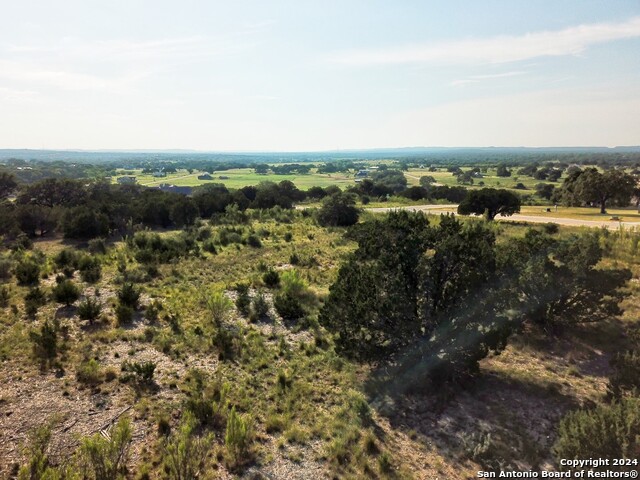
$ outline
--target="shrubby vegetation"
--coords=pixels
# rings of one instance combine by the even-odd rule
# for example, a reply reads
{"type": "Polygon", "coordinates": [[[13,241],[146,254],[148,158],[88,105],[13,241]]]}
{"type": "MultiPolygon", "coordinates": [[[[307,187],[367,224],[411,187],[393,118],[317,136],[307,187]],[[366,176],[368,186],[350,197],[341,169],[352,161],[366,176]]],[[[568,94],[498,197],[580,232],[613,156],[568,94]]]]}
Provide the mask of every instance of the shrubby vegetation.
{"type": "Polygon", "coordinates": [[[530,230],[523,239],[497,246],[494,231],[481,223],[461,223],[451,217],[442,217],[437,225],[431,225],[424,215],[392,211],[385,220],[375,220],[361,225],[350,234],[358,243],[358,248],[341,268],[320,315],[321,323],[337,334],[337,347],[347,355],[361,360],[391,362],[401,365],[395,373],[396,380],[406,368],[415,377],[439,383],[477,373],[479,361],[490,352],[503,350],[510,336],[525,322],[532,322],[546,329],[578,322],[594,322],[619,314],[620,288],[630,278],[629,271],[595,269],[602,255],[597,235],[587,234],[560,241],[536,230],[530,230]]]}
{"type": "MultiPolygon", "coordinates": [[[[615,321],[636,291],[638,235],[632,232],[581,232],[547,224],[534,227],[400,212],[377,216],[357,208],[358,202],[422,200],[461,203],[463,211],[492,217],[516,211],[523,198],[496,190],[437,185],[435,167],[407,159],[385,163],[351,188],[313,187],[304,193],[288,181],[231,189],[215,182],[196,189],[191,197],[99,181],[57,179],[20,184],[0,172],[0,229],[5,241],[0,256],[0,354],[12,392],[34,375],[50,384],[52,402],[78,397],[92,403],[96,415],[107,415],[114,401],[132,404],[131,425],[121,419],[106,436],[87,436],[67,448],[65,457],[51,455],[50,442],[76,433],[72,419],[59,428],[49,426],[33,434],[20,464],[20,478],[197,478],[206,472],[250,476],[270,467],[273,456],[282,457],[293,470],[312,464],[339,478],[411,478],[404,447],[424,454],[423,445],[432,444],[428,468],[449,476],[462,444],[470,466],[507,467],[505,451],[525,452],[529,439],[501,403],[528,394],[545,414],[546,452],[527,453],[526,463],[546,461],[553,440],[558,457],[623,456],[637,448],[638,345],[632,328],[618,338],[615,321]],[[602,332],[619,352],[612,356],[608,386],[587,372],[589,355],[602,332]],[[478,391],[460,395],[461,407],[452,414],[444,401],[473,379],[478,391]],[[418,185],[409,186],[401,170],[421,164],[425,171],[418,185]],[[442,425],[445,418],[458,418],[471,432],[465,437],[442,425]],[[134,462],[127,460],[134,432],[145,437],[134,462]],[[552,426],[572,406],[570,399],[584,407],[567,415],[556,436],[552,426]],[[579,344],[582,350],[565,355],[540,346],[547,342],[559,351],[579,344]],[[322,206],[304,210],[291,208],[306,198],[322,206]],[[481,427],[459,414],[470,405],[481,427]],[[428,428],[413,420],[429,417],[428,428]],[[506,424],[516,433],[504,439],[506,424]],[[442,444],[453,459],[439,454],[442,444]],[[490,417],[498,409],[505,419],[490,417]]],[[[489,168],[499,167],[510,190],[522,180],[529,192],[549,201],[606,206],[629,203],[629,190],[599,195],[605,177],[624,185],[624,175],[555,163],[529,166],[497,156],[484,166],[448,161],[451,176],[477,188],[489,168]],[[558,186],[516,178],[527,174],[542,182],[558,182],[561,173],[568,179],[558,186]]],[[[368,163],[346,161],[319,165],[323,171],[351,173],[369,167],[368,163]]],[[[256,170],[306,175],[308,164],[257,166],[256,170]]],[[[85,432],[90,415],[75,410],[85,432]]],[[[2,395],[0,404],[14,402],[12,395],[2,395]]],[[[529,408],[526,421],[537,419],[529,408]]]]}

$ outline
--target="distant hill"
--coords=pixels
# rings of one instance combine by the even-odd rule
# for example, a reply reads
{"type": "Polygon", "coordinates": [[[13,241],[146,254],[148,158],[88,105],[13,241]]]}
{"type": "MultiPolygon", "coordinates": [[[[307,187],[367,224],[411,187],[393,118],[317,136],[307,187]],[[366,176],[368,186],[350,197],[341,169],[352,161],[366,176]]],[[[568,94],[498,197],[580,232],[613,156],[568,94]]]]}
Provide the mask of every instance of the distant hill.
{"type": "Polygon", "coordinates": [[[12,159],[53,162],[58,161],[97,164],[101,163],[124,162],[185,161],[189,160],[231,162],[273,162],[352,160],[407,159],[424,159],[436,162],[473,160],[480,161],[498,161],[512,159],[516,157],[535,157],[552,158],[556,156],[615,154],[640,154],[640,146],[621,146],[619,147],[496,147],[459,148],[451,147],[415,147],[341,150],[308,152],[229,152],[178,150],[98,150],[94,151],[66,150],[0,149],[0,162],[12,159]]]}

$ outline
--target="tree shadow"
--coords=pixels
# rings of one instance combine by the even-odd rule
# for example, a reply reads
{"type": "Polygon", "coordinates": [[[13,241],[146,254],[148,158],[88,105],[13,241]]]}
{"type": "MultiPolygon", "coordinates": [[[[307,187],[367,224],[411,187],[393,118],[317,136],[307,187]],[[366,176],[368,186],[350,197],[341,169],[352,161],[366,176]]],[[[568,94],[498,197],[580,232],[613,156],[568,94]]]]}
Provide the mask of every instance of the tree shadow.
{"type": "Polygon", "coordinates": [[[433,445],[443,457],[453,464],[465,464],[474,462],[487,469],[521,469],[536,468],[546,462],[552,461],[551,451],[558,422],[567,411],[581,407],[576,399],[562,393],[560,384],[552,383],[542,385],[518,378],[508,377],[501,373],[485,372],[462,387],[440,387],[417,393],[418,388],[404,389],[394,392],[384,388],[380,390],[380,384],[367,383],[367,391],[371,403],[381,416],[385,417],[393,428],[409,435],[417,433],[422,442],[433,445]]]}

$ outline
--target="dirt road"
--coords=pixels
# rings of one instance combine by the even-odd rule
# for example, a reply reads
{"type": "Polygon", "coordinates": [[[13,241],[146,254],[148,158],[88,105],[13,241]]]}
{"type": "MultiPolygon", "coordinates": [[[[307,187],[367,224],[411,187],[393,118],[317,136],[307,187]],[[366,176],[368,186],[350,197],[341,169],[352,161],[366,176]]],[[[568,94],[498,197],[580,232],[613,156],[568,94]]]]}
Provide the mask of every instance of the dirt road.
{"type": "MultiPolygon", "coordinates": [[[[517,221],[533,223],[554,223],[566,226],[580,226],[602,228],[606,228],[610,230],[617,230],[622,226],[626,228],[640,227],[640,222],[601,220],[586,220],[558,217],[554,217],[551,212],[549,216],[545,215],[538,216],[534,215],[517,214],[507,217],[498,216],[495,220],[504,221],[517,221]]],[[[451,204],[447,205],[422,205],[416,206],[394,207],[368,208],[369,212],[382,213],[394,210],[399,210],[422,211],[433,214],[446,213],[455,213],[458,205],[451,204]]]]}

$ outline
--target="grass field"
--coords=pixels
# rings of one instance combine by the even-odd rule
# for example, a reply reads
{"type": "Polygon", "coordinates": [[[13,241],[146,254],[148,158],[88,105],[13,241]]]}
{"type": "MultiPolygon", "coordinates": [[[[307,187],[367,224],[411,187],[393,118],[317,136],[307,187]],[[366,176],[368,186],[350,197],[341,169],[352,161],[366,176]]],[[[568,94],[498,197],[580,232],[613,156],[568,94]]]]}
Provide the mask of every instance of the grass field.
{"type": "MultiPolygon", "coordinates": [[[[142,174],[142,170],[127,171],[126,174],[135,175],[139,184],[146,186],[156,186],[166,182],[178,186],[197,186],[209,183],[223,183],[229,188],[239,188],[249,185],[256,185],[263,181],[279,182],[285,180],[291,181],[299,188],[305,190],[313,186],[326,187],[332,185],[336,185],[344,189],[347,185],[355,185],[354,174],[350,173],[318,174],[315,169],[308,175],[279,175],[271,174],[263,175],[257,174],[250,168],[214,172],[212,180],[200,180],[196,178],[204,172],[196,172],[190,173],[186,170],[180,170],[163,178],[157,178],[150,174],[142,174]]],[[[467,186],[473,188],[493,187],[510,189],[522,193],[534,193],[535,185],[539,183],[549,183],[525,176],[499,177],[495,175],[495,169],[491,169],[481,178],[475,179],[474,184],[467,186]],[[518,183],[523,183],[528,190],[519,190],[512,188],[518,183]],[[479,184],[484,181],[484,185],[479,184]]],[[[439,184],[451,186],[460,186],[455,176],[443,169],[436,172],[416,168],[408,170],[405,174],[409,185],[419,185],[420,177],[427,175],[434,177],[439,184]]],[[[561,180],[556,185],[561,185],[561,180]]],[[[119,175],[125,173],[119,171],[119,175]]]]}
{"type": "Polygon", "coordinates": [[[163,178],[156,178],[149,174],[142,174],[140,169],[133,171],[132,175],[136,176],[138,184],[146,186],[156,186],[164,183],[168,183],[178,186],[197,186],[209,183],[221,183],[230,188],[239,188],[249,185],[256,185],[264,181],[279,182],[285,180],[291,181],[299,188],[305,190],[314,186],[326,187],[332,185],[337,185],[342,188],[355,184],[353,175],[340,173],[330,174],[323,174],[313,173],[306,175],[278,175],[272,174],[264,175],[256,174],[253,169],[246,168],[242,169],[235,169],[212,173],[213,180],[200,180],[196,178],[204,172],[196,172],[190,173],[185,170],[180,170],[176,173],[163,178]],[[220,179],[221,176],[226,178],[220,179]]]}
{"type": "MultiPolygon", "coordinates": [[[[542,183],[550,183],[560,187],[565,177],[561,177],[557,182],[553,182],[538,180],[529,176],[517,175],[514,171],[511,177],[497,177],[495,168],[491,168],[480,178],[474,179],[474,184],[466,187],[475,188],[489,187],[498,188],[504,188],[512,190],[522,193],[535,193],[535,185],[542,183]],[[519,183],[522,183],[528,190],[517,189],[513,188],[519,183]],[[480,182],[484,182],[481,186],[480,182]]],[[[419,185],[419,179],[423,176],[430,176],[434,177],[437,183],[450,186],[460,186],[456,177],[445,169],[440,169],[435,172],[431,172],[426,169],[413,168],[405,172],[409,185],[419,185]]],[[[463,171],[469,170],[464,167],[463,171]]]]}

